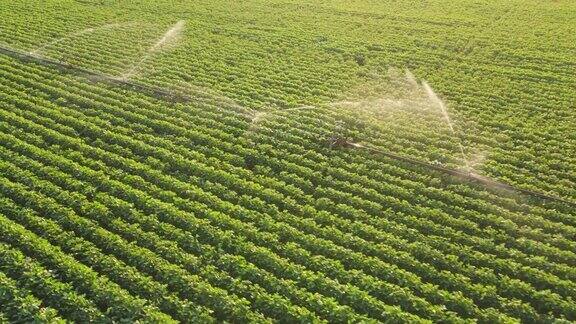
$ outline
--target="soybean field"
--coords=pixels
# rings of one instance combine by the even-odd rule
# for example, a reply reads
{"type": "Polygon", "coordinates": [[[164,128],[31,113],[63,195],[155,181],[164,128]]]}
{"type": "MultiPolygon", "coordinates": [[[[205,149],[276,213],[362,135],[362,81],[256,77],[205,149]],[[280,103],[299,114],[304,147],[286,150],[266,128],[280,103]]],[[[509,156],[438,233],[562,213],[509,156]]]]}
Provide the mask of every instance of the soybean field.
{"type": "Polygon", "coordinates": [[[568,323],[576,321],[576,5],[572,0],[404,0],[285,0],[209,1],[131,0],[0,0],[0,323],[132,323],[273,323],[568,323]]]}

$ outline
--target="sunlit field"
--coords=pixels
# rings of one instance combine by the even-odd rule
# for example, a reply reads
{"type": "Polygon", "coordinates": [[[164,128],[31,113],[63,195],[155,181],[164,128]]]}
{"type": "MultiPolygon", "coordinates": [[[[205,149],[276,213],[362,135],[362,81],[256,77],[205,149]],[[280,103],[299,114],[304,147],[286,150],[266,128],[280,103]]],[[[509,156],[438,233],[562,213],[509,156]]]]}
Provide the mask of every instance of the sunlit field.
{"type": "Polygon", "coordinates": [[[41,322],[237,322],[331,322],[422,322],[539,323],[576,321],[576,20],[576,2],[565,0],[300,1],[36,0],[0,2],[0,323],[41,322]]]}

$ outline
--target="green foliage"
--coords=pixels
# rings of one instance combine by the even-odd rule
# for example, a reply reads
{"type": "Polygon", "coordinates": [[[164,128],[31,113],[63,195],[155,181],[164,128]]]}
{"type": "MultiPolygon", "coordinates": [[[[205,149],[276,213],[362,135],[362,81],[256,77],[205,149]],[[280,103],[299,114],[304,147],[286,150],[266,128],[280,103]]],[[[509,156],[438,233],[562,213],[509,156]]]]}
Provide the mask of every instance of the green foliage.
{"type": "Polygon", "coordinates": [[[457,167],[463,165],[459,145],[464,144],[467,157],[477,150],[487,150],[482,172],[526,188],[545,191],[573,201],[576,197],[575,117],[573,35],[571,25],[576,8],[572,2],[522,2],[523,12],[513,9],[521,2],[380,1],[293,3],[270,1],[142,1],[133,3],[118,1],[16,1],[3,4],[0,45],[96,72],[91,74],[0,53],[0,322],[313,322],[406,322],[495,323],[576,321],[576,214],[571,206],[539,201],[469,183],[424,168],[352,148],[329,148],[325,140],[336,134],[407,156],[457,167]],[[456,134],[449,132],[442,116],[417,83],[413,85],[404,68],[433,85],[445,100],[458,128],[456,134]],[[187,22],[182,32],[159,50],[150,50],[178,20],[187,22]],[[117,80],[131,70],[130,80],[117,80]]]}

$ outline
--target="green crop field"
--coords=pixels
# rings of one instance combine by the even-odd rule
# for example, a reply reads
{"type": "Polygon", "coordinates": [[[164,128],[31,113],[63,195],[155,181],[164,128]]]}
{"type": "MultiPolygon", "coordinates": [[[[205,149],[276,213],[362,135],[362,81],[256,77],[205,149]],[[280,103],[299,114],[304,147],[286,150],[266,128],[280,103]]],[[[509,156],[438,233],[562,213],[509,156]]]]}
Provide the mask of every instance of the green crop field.
{"type": "Polygon", "coordinates": [[[258,322],[309,323],[410,322],[548,323],[576,321],[576,2],[572,0],[319,0],[177,1],[173,0],[0,0],[0,323],[57,322],[128,322],[155,323],[258,322]]]}

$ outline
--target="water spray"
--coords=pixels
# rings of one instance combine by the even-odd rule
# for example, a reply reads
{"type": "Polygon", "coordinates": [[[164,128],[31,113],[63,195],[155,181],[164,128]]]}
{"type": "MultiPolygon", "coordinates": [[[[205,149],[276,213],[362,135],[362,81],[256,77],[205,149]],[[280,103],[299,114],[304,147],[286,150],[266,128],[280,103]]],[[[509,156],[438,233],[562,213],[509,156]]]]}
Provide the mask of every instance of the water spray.
{"type": "MultiPolygon", "coordinates": [[[[432,169],[491,187],[496,187],[525,194],[531,196],[550,201],[553,201],[576,207],[576,202],[575,202],[533,191],[516,187],[512,185],[489,178],[470,171],[466,172],[448,168],[403,156],[374,147],[368,144],[360,144],[344,138],[337,134],[333,137],[334,141],[332,147],[345,147],[366,150],[375,153],[397,160],[432,169]]],[[[61,62],[40,57],[32,54],[1,46],[0,47],[0,52],[23,61],[29,61],[55,68],[61,71],[78,75],[86,78],[90,80],[106,81],[113,85],[124,86],[133,90],[147,93],[155,97],[164,98],[171,100],[189,101],[195,99],[185,94],[181,94],[157,87],[119,79],[108,75],[92,71],[61,62]]],[[[277,113],[285,111],[316,109],[320,107],[308,106],[299,107],[284,109],[279,109],[269,112],[261,112],[264,113],[277,113]]],[[[252,119],[254,119],[257,113],[251,113],[252,119]]],[[[239,112],[240,115],[248,116],[245,112],[239,112]]]]}
{"type": "Polygon", "coordinates": [[[36,56],[40,53],[46,49],[62,42],[68,39],[70,39],[97,31],[102,30],[115,28],[123,26],[126,26],[134,24],[132,21],[127,23],[116,23],[108,24],[96,27],[92,27],[84,29],[79,31],[73,32],[49,42],[42,45],[36,49],[27,53],[30,55],[36,56]]]}
{"type": "Polygon", "coordinates": [[[342,144],[338,146],[361,149],[382,155],[392,159],[401,161],[442,172],[447,174],[478,183],[486,187],[503,189],[508,191],[522,193],[522,194],[550,201],[553,201],[576,207],[576,202],[574,202],[557,197],[534,191],[517,187],[513,185],[484,176],[478,174],[470,171],[466,172],[458,170],[452,169],[426,162],[385,151],[370,145],[357,143],[345,139],[338,142],[342,144]]]}
{"type": "Polygon", "coordinates": [[[156,43],[149,48],[144,56],[136,63],[131,66],[128,71],[122,74],[119,79],[124,81],[129,79],[136,75],[141,66],[155,53],[171,42],[180,35],[183,30],[185,26],[185,20],[180,20],[173,25],[156,43]]]}
{"type": "Polygon", "coordinates": [[[426,81],[422,81],[422,84],[426,92],[431,100],[438,105],[444,118],[446,121],[452,134],[458,139],[458,145],[464,162],[467,170],[470,172],[471,168],[468,160],[466,156],[464,151],[464,147],[461,140],[457,135],[455,131],[450,117],[446,107],[444,103],[438,96],[426,81]]]}

